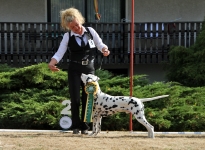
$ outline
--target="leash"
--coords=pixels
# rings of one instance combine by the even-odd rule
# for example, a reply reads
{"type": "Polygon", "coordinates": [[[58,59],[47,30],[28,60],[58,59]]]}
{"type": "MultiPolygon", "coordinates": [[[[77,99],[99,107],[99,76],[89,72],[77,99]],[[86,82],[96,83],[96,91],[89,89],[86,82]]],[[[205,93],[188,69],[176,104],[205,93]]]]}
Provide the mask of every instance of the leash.
{"type": "Polygon", "coordinates": [[[104,57],[101,59],[101,61],[100,66],[98,70],[101,70],[101,68],[104,57]]]}

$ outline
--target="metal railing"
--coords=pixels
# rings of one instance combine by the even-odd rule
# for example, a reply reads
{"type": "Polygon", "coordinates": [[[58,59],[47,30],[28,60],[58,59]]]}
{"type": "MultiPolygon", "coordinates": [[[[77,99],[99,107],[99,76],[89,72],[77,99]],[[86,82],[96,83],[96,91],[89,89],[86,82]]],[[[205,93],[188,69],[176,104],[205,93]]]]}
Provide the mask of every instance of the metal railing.
{"type": "MultiPolygon", "coordinates": [[[[38,63],[43,62],[49,62],[51,58],[57,50],[60,43],[62,39],[64,33],[61,29],[59,23],[10,23],[12,22],[7,23],[3,22],[5,23],[0,23],[0,63],[4,65],[4,63],[15,66],[24,66],[38,63]]],[[[183,46],[188,47],[194,44],[202,26],[202,22],[168,22],[164,23],[161,22],[157,23],[135,23],[134,30],[134,64],[145,63],[159,63],[162,61],[168,61],[168,53],[170,46],[183,46]]],[[[104,60],[102,65],[111,65],[118,66],[122,64],[129,64],[130,50],[130,23],[86,23],[85,26],[90,26],[94,28],[98,33],[102,39],[105,44],[107,44],[111,53],[109,57],[104,58],[101,53],[96,53],[96,59],[95,63],[100,65],[102,58],[104,60]]],[[[63,65],[67,65],[68,61],[68,57],[69,53],[66,53],[61,62],[59,62],[63,65]]]]}

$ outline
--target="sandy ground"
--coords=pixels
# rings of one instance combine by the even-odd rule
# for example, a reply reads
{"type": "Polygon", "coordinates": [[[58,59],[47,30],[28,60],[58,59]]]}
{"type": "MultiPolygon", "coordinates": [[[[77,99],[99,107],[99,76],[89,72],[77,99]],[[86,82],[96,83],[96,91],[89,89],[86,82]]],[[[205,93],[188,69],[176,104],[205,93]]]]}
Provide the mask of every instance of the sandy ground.
{"type": "Polygon", "coordinates": [[[101,131],[103,132],[97,135],[99,136],[94,137],[86,135],[73,135],[72,132],[0,132],[0,150],[205,150],[205,135],[190,135],[168,134],[170,135],[164,134],[156,134],[154,139],[147,138],[147,134],[142,134],[132,133],[128,131],[126,132],[116,132],[118,131],[105,132],[101,131]]]}

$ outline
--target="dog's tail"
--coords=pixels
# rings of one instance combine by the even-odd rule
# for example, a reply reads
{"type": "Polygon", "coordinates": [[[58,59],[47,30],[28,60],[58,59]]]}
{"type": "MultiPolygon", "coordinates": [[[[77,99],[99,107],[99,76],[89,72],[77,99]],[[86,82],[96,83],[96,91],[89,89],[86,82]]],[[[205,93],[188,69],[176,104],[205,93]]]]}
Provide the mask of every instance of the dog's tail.
{"type": "Polygon", "coordinates": [[[143,102],[151,101],[154,100],[164,98],[170,96],[168,95],[161,95],[163,96],[158,96],[150,98],[145,98],[139,99],[143,102]]]}

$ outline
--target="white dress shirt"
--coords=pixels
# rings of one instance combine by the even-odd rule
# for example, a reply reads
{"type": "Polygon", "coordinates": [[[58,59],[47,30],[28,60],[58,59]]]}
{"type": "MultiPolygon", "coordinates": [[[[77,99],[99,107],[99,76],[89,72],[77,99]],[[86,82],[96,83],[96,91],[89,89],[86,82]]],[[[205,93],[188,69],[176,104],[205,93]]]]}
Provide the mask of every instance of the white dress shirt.
{"type": "MultiPolygon", "coordinates": [[[[68,46],[69,38],[69,33],[67,33],[69,32],[65,33],[59,47],[57,52],[56,52],[52,58],[56,59],[58,63],[61,60],[67,50],[68,46]]],[[[108,48],[107,45],[104,44],[98,34],[92,27],[88,27],[91,35],[93,36],[93,39],[94,43],[98,50],[102,52],[102,48],[104,47],[108,48]]],[[[88,40],[92,37],[89,37],[86,33],[85,36],[83,36],[83,39],[85,43],[86,46],[88,42],[88,40]]],[[[76,40],[79,45],[80,46],[81,46],[81,42],[80,38],[76,37],[76,40]]],[[[72,35],[77,36],[82,36],[78,34],[77,34],[72,31],[71,32],[71,37],[72,35]]],[[[87,33],[88,32],[84,26],[82,26],[83,30],[83,35],[86,30],[87,33]]]]}

